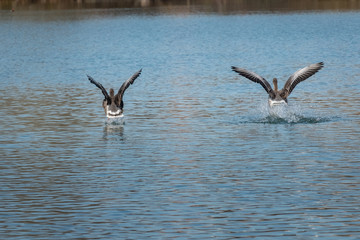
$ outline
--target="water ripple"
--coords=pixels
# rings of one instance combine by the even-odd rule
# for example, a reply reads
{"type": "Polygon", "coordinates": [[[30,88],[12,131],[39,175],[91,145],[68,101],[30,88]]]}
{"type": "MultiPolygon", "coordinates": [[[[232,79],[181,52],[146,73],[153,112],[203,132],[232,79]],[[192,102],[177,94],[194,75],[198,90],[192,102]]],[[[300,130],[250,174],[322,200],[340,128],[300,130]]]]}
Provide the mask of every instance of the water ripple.
{"type": "Polygon", "coordinates": [[[358,49],[360,41],[359,13],[322,13],[226,15],[137,15],[129,9],[117,9],[106,15],[107,10],[76,10],[67,11],[19,11],[0,15],[0,49],[2,53],[0,77],[2,84],[0,91],[0,239],[237,239],[359,239],[359,220],[360,176],[359,172],[360,114],[358,49]],[[229,67],[235,65],[254,70],[268,79],[277,72],[281,81],[298,68],[320,60],[326,62],[323,69],[292,92],[288,107],[268,108],[266,94],[260,86],[238,76],[229,67]],[[102,92],[87,81],[86,74],[91,72],[106,88],[117,87],[141,66],[144,72],[127,90],[125,96],[125,119],[107,120],[101,105],[103,98],[102,92]],[[83,17],[96,12],[98,17],[83,17]]]}

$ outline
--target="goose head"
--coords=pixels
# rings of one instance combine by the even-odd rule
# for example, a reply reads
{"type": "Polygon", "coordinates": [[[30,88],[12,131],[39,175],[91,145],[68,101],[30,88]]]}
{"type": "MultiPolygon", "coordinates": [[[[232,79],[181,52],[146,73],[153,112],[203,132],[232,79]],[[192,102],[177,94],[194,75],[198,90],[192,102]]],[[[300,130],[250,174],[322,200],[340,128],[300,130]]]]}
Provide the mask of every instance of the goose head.
{"type": "Polygon", "coordinates": [[[278,83],[277,78],[273,78],[274,91],[277,92],[278,90],[278,83]]]}

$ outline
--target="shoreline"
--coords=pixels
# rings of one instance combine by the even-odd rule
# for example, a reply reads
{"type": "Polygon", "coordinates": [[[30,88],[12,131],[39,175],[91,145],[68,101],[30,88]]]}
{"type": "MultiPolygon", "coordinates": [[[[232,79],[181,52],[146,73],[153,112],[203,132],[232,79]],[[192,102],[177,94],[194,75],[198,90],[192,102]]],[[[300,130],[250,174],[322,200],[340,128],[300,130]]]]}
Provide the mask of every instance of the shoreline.
{"type": "Polygon", "coordinates": [[[202,10],[206,12],[220,12],[224,13],[241,12],[275,12],[312,11],[355,11],[360,10],[360,1],[344,0],[305,0],[301,1],[291,0],[287,1],[267,0],[266,1],[260,0],[125,0],[121,1],[111,0],[67,0],[63,1],[57,0],[0,0],[0,10],[19,11],[54,10],[79,9],[92,9],[96,8],[101,9],[132,8],[165,8],[173,12],[179,11],[179,12],[195,10],[202,10]]]}

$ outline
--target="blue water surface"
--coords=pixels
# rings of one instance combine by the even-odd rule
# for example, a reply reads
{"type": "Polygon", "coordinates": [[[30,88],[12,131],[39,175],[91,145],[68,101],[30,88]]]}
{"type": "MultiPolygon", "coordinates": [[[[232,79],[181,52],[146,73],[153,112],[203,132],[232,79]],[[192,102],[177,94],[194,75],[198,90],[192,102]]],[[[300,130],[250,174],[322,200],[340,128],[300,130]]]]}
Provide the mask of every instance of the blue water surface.
{"type": "Polygon", "coordinates": [[[313,12],[233,14],[192,13],[170,14],[158,12],[145,13],[130,9],[88,9],[83,10],[31,11],[2,11],[0,15],[0,81],[2,86],[0,90],[0,239],[7,239],[316,239],[360,239],[360,152],[360,86],[360,12],[313,12]],[[232,72],[230,66],[237,66],[256,72],[268,80],[277,77],[281,87],[291,74],[301,68],[320,61],[324,61],[324,68],[304,82],[300,83],[289,97],[289,106],[273,110],[268,107],[266,93],[261,86],[232,72]],[[102,92],[87,80],[86,73],[108,88],[118,89],[122,83],[142,67],[143,73],[127,90],[124,97],[125,123],[107,122],[102,107],[102,92]]]}

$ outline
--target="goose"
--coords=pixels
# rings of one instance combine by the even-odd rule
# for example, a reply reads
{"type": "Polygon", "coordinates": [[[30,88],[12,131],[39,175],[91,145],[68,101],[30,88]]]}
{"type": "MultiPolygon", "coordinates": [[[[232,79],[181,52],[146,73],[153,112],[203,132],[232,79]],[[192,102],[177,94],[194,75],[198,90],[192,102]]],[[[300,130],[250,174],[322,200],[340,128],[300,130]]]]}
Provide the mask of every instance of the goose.
{"type": "Polygon", "coordinates": [[[87,75],[89,81],[100,89],[105,98],[103,101],[102,105],[106,114],[107,118],[114,118],[123,117],[123,109],[124,105],[123,100],[123,96],[125,91],[130,85],[134,83],[135,79],[138,78],[141,73],[142,69],[141,69],[135,73],[127,80],[123,83],[118,92],[115,96],[114,93],[114,89],[110,88],[109,93],[106,90],[100,83],[94,80],[91,76],[87,75]]]}
{"type": "Polygon", "coordinates": [[[275,105],[287,104],[288,102],[287,98],[296,86],[296,85],[310,77],[320,70],[324,65],[323,61],[318,63],[312,64],[296,71],[296,72],[289,77],[284,86],[281,90],[278,90],[278,83],[277,78],[273,78],[274,90],[271,86],[268,81],[264,78],[253,72],[248,71],[248,70],[232,66],[232,70],[236,72],[240,75],[252,81],[260,84],[265,90],[269,96],[269,104],[271,107],[275,105]]]}

